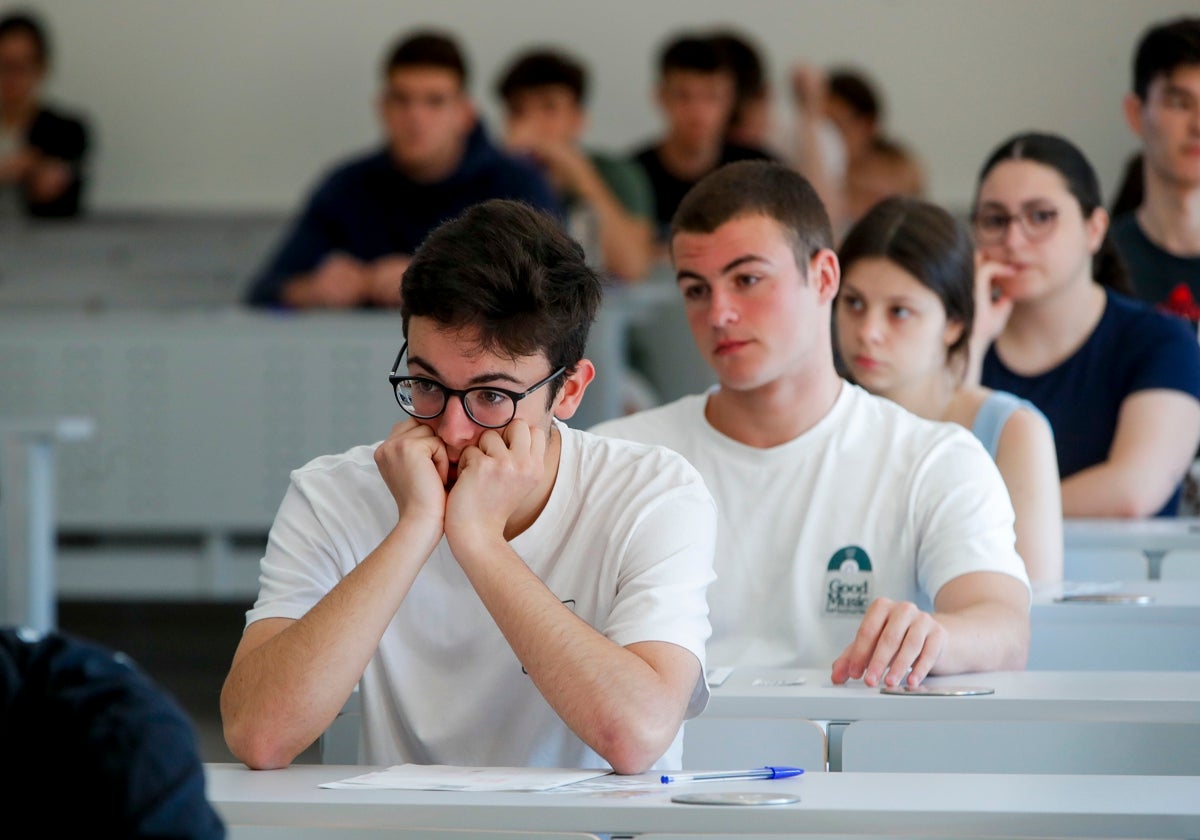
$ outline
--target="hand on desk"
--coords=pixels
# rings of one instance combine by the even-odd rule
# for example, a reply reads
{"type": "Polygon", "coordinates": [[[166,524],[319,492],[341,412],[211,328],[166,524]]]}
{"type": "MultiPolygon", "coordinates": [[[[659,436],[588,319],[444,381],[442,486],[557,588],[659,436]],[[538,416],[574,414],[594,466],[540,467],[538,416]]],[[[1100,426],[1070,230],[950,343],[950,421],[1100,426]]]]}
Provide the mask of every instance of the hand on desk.
{"type": "Polygon", "coordinates": [[[335,308],[351,308],[368,304],[383,307],[398,307],[401,302],[401,285],[404,274],[411,260],[408,256],[399,255],[386,256],[368,263],[341,252],[330,253],[310,274],[292,280],[285,288],[285,303],[300,308],[326,307],[335,308]]]}
{"type": "Polygon", "coordinates": [[[929,674],[945,648],[949,633],[931,614],[923,612],[914,604],[880,597],[871,603],[861,623],[854,640],[832,664],[832,683],[841,684],[850,679],[862,678],[866,685],[874,687],[882,682],[889,686],[898,685],[908,672],[907,685],[916,686],[929,674]]]}
{"type": "Polygon", "coordinates": [[[399,307],[402,301],[401,287],[404,274],[411,261],[410,257],[402,255],[392,255],[379,258],[366,266],[367,278],[367,297],[369,302],[379,307],[399,307]]]}

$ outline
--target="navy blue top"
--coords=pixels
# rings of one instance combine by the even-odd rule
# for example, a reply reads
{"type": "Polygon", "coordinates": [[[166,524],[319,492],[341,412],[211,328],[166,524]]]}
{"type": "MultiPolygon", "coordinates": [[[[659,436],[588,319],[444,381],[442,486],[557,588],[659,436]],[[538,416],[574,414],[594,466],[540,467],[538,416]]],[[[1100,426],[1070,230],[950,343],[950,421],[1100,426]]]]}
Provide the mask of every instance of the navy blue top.
{"type": "Polygon", "coordinates": [[[14,825],[33,818],[44,836],[147,838],[186,840],[224,840],[225,824],[206,797],[206,780],[192,723],[174,699],[126,657],[93,642],[58,632],[39,635],[19,627],[0,626],[0,752],[5,764],[0,773],[6,822],[14,825]]]}
{"type": "MultiPolygon", "coordinates": [[[[1108,290],[1105,310],[1093,333],[1076,353],[1051,370],[1032,376],[1022,376],[1008,369],[991,346],[983,362],[982,385],[1028,399],[1046,415],[1054,434],[1060,477],[1064,478],[1106,460],[1115,434],[1120,407],[1125,398],[1135,392],[1150,389],[1180,390],[1200,400],[1200,347],[1196,333],[1184,319],[1158,312],[1146,304],[1108,290]]],[[[1174,515],[1179,506],[1182,484],[1157,515],[1174,515]]]]}
{"type": "Polygon", "coordinates": [[[562,209],[543,173],[533,164],[501,153],[489,140],[479,122],[469,135],[460,165],[449,177],[434,183],[415,182],[397,168],[387,148],[351,160],[335,168],[313,192],[302,213],[276,253],[252,283],[245,299],[250,305],[275,305],[280,302],[282,287],[292,278],[313,271],[327,255],[336,251],[367,261],[394,254],[412,255],[430,231],[479,202],[495,198],[519,200],[562,216],[562,209]]]}
{"type": "Polygon", "coordinates": [[[1182,316],[1194,322],[1200,321],[1200,255],[1182,256],[1168,252],[1152,241],[1137,222],[1136,213],[1130,212],[1114,221],[1111,227],[1112,239],[1125,264],[1134,285],[1138,297],[1162,310],[1182,316]]]}

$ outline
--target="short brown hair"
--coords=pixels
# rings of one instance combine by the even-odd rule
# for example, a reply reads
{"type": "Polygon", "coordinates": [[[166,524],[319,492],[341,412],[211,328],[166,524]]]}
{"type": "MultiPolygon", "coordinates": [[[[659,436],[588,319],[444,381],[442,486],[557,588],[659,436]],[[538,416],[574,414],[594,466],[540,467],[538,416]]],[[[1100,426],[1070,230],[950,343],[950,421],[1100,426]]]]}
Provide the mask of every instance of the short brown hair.
{"type": "Polygon", "coordinates": [[[819,197],[809,182],[791,168],[775,162],[759,160],[749,160],[726,164],[703,178],[683,198],[671,222],[670,239],[681,233],[710,233],[731,219],[752,215],[767,216],[781,225],[789,237],[798,265],[803,273],[812,256],[819,250],[833,248],[834,241],[830,219],[819,197]]]}

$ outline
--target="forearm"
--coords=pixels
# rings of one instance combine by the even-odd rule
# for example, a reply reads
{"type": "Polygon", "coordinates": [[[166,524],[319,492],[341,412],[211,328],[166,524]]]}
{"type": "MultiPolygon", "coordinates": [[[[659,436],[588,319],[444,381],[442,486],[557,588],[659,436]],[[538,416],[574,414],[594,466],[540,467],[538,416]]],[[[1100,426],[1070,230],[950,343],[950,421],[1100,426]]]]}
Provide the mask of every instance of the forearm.
{"type": "MultiPolygon", "coordinates": [[[[567,725],[619,773],[640,773],[652,765],[668,748],[681,726],[686,703],[670,680],[639,655],[612,642],[569,611],[504,542],[471,550],[472,557],[459,557],[471,583],[541,694],[567,725]]],[[[699,677],[699,665],[696,661],[694,679],[699,677]]]]}
{"type": "Polygon", "coordinates": [[[312,274],[306,274],[292,277],[284,281],[279,289],[279,299],[282,304],[291,308],[310,308],[324,305],[325,301],[319,293],[318,286],[312,274]]]}
{"type": "MultiPolygon", "coordinates": [[[[383,542],[306,614],[256,646],[238,652],[221,694],[221,709],[227,743],[235,755],[253,769],[287,766],[297,755],[315,741],[332,722],[357,683],[387,627],[437,540],[399,524],[383,542]]],[[[248,636],[255,631],[255,624],[247,629],[248,636]]]]}
{"type": "Polygon", "coordinates": [[[821,143],[818,128],[818,118],[806,112],[802,106],[798,106],[799,117],[795,140],[794,157],[795,168],[808,180],[824,205],[830,218],[835,220],[841,219],[844,213],[844,195],[845,189],[842,178],[830,172],[830,166],[821,143]]]}
{"type": "Polygon", "coordinates": [[[1154,515],[1167,502],[1183,475],[1182,468],[1177,475],[1152,474],[1144,466],[1106,461],[1074,474],[1061,482],[1063,517],[1081,517],[1141,518],[1154,515]]]}
{"type": "Polygon", "coordinates": [[[970,605],[954,611],[932,613],[933,617],[947,630],[948,638],[945,648],[931,670],[931,674],[953,674],[999,670],[1020,670],[1025,667],[1030,641],[1029,612],[1006,603],[988,602],[970,605]]]}
{"type": "Polygon", "coordinates": [[[652,226],[649,222],[630,215],[594,171],[586,171],[577,179],[577,188],[580,196],[596,213],[599,236],[605,270],[622,280],[635,281],[643,279],[648,272],[653,258],[654,243],[652,226]]]}

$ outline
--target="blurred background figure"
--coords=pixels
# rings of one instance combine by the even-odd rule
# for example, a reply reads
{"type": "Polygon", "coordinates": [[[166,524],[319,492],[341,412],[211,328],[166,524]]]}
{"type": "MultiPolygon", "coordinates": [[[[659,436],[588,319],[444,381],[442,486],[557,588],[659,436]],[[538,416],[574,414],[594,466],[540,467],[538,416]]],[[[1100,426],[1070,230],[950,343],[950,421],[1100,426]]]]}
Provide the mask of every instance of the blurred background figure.
{"type": "Polygon", "coordinates": [[[20,213],[31,217],[56,218],[76,216],[81,212],[89,144],[88,128],[83,117],[44,104],[42,87],[50,68],[51,51],[46,29],[37,17],[27,12],[15,12],[0,18],[0,216],[20,213]]]}
{"type": "Polygon", "coordinates": [[[738,146],[756,149],[791,165],[810,182],[833,218],[840,218],[844,204],[846,154],[839,133],[820,107],[813,108],[811,104],[823,102],[825,80],[822,72],[814,66],[797,63],[792,72],[792,95],[795,108],[790,121],[777,114],[770,70],[759,43],[746,33],[733,29],[717,29],[711,37],[724,52],[735,77],[735,101],[727,133],[727,141],[738,146]]]}
{"type": "Polygon", "coordinates": [[[57,632],[39,634],[25,627],[0,627],[0,749],[6,818],[14,824],[35,822],[39,834],[70,837],[175,838],[179,840],[219,840],[225,837],[225,826],[207,799],[204,772],[192,723],[173,699],[125,656],[83,638],[57,632]],[[56,790],[61,784],[69,787],[69,798],[56,790]]]}
{"type": "Polygon", "coordinates": [[[1124,98],[1124,111],[1127,123],[1140,142],[1139,152],[1127,166],[1119,207],[1114,207],[1113,240],[1129,272],[1136,295],[1143,300],[1196,323],[1200,322],[1200,17],[1182,17],[1152,25],[1141,36],[1134,55],[1131,89],[1124,98]]]}
{"type": "Polygon", "coordinates": [[[891,196],[922,198],[925,192],[925,177],[921,160],[907,145],[884,131],[885,113],[882,97],[875,84],[864,72],[848,67],[839,67],[828,71],[822,104],[826,118],[837,128],[846,156],[845,199],[840,217],[835,217],[835,232],[841,235],[876,203],[891,196]]]}
{"type": "Polygon", "coordinates": [[[497,92],[503,102],[505,115],[505,144],[511,153],[529,156],[544,171],[564,204],[570,234],[583,245],[590,264],[606,275],[622,281],[638,281],[648,273],[654,253],[654,196],[646,174],[637,163],[625,157],[582,147],[581,142],[587,127],[588,78],[582,63],[561,51],[535,48],[519,55],[504,70],[497,83],[497,92]]]}
{"type": "Polygon", "coordinates": [[[469,94],[467,64],[456,38],[438,31],[420,31],[404,36],[388,51],[382,66],[378,111],[384,138],[379,148],[339,164],[318,186],[274,255],[253,282],[245,298],[249,304],[298,308],[399,307],[401,280],[413,253],[431,230],[479,202],[493,198],[515,199],[558,214],[561,208],[542,172],[529,161],[513,158],[496,147],[489,138],[469,94]]]}
{"type": "Polygon", "coordinates": [[[662,135],[636,151],[633,156],[644,167],[654,190],[657,234],[660,241],[665,241],[667,229],[679,203],[691,187],[707,174],[730,162],[749,159],[770,159],[770,155],[760,149],[734,144],[726,138],[735,103],[736,77],[727,54],[716,39],[705,34],[685,33],[670,39],[659,53],[656,99],[665,124],[662,135]]]}

